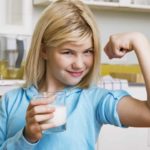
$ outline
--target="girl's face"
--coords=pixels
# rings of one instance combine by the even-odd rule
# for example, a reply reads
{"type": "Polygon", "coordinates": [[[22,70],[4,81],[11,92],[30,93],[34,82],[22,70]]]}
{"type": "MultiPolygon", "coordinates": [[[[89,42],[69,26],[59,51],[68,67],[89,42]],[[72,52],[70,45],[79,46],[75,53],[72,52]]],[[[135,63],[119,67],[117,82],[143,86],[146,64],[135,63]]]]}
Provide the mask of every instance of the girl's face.
{"type": "Polygon", "coordinates": [[[47,62],[47,82],[49,86],[54,85],[52,86],[62,87],[75,85],[79,83],[82,79],[89,71],[92,67],[93,63],[94,52],[93,45],[91,37],[90,37],[78,42],[69,42],[59,46],[59,47],[46,50],[45,54],[45,58],[47,62]]]}

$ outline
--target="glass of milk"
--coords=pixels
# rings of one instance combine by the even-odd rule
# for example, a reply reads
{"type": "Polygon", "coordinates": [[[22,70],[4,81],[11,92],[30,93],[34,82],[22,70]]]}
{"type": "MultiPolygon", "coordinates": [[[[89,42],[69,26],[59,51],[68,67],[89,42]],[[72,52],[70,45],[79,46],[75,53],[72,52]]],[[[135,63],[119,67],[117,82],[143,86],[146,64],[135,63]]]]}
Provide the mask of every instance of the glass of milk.
{"type": "Polygon", "coordinates": [[[67,111],[65,103],[66,97],[65,91],[58,91],[54,92],[45,92],[39,93],[32,98],[32,100],[40,100],[45,99],[46,101],[46,99],[51,101],[52,100],[53,100],[52,104],[50,101],[49,107],[55,107],[54,115],[52,119],[46,120],[45,123],[50,123],[54,124],[55,127],[54,128],[50,128],[44,131],[43,130],[43,134],[48,134],[58,132],[62,132],[66,130],[67,115],[67,111]]]}

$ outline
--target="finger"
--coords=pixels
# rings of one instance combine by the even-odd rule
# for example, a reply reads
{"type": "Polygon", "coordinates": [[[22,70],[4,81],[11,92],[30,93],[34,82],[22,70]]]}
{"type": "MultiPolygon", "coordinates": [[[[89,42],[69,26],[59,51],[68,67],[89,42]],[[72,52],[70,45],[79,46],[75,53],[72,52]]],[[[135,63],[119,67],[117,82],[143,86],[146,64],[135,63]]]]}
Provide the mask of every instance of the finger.
{"type": "Polygon", "coordinates": [[[32,109],[27,112],[27,115],[31,117],[37,114],[41,114],[52,113],[55,111],[55,107],[53,106],[43,105],[45,106],[41,105],[40,106],[36,106],[32,108],[32,109]]]}
{"type": "Polygon", "coordinates": [[[37,123],[41,123],[53,118],[54,116],[54,115],[52,112],[51,114],[37,115],[33,116],[35,117],[30,118],[30,120],[28,120],[28,124],[29,122],[31,124],[36,122],[37,123]]]}
{"type": "Polygon", "coordinates": [[[32,116],[36,114],[40,114],[51,113],[55,111],[55,107],[54,106],[44,105],[45,106],[41,105],[40,106],[36,106],[32,108],[29,112],[30,116],[32,116]]]}
{"type": "Polygon", "coordinates": [[[120,49],[115,49],[114,52],[114,58],[122,58],[127,52],[127,50],[122,48],[118,48],[120,49]]]}
{"type": "Polygon", "coordinates": [[[46,105],[52,103],[54,101],[55,97],[54,96],[50,98],[46,98],[40,99],[42,98],[35,100],[31,100],[31,101],[28,107],[28,110],[32,109],[34,106],[42,105],[46,105]]]}
{"type": "Polygon", "coordinates": [[[108,46],[109,42],[105,45],[104,50],[106,54],[108,50],[108,46]]]}
{"type": "Polygon", "coordinates": [[[53,101],[55,99],[56,95],[54,93],[53,95],[48,93],[49,94],[45,93],[41,94],[43,95],[37,95],[33,96],[32,100],[44,100],[53,101]]]}
{"type": "Polygon", "coordinates": [[[120,58],[124,56],[126,53],[127,51],[128,50],[123,47],[126,45],[121,43],[121,46],[119,43],[115,38],[111,38],[109,43],[108,48],[110,52],[111,53],[109,53],[111,58],[120,58]]]}
{"type": "Polygon", "coordinates": [[[47,130],[47,129],[56,127],[57,126],[52,123],[43,123],[45,124],[40,124],[40,127],[42,131],[47,130]]]}
{"type": "Polygon", "coordinates": [[[106,54],[109,58],[109,59],[113,58],[113,52],[111,46],[111,44],[112,43],[108,42],[104,49],[104,50],[106,54]]]}

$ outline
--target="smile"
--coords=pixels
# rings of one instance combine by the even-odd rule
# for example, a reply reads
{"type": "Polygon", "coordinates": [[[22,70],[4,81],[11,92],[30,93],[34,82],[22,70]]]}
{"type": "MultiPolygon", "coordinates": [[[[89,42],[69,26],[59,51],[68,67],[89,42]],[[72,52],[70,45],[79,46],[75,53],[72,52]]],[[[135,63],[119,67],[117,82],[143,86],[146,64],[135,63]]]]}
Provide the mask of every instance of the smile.
{"type": "Polygon", "coordinates": [[[68,71],[71,76],[76,77],[80,77],[82,75],[83,71],[77,72],[68,71]]]}

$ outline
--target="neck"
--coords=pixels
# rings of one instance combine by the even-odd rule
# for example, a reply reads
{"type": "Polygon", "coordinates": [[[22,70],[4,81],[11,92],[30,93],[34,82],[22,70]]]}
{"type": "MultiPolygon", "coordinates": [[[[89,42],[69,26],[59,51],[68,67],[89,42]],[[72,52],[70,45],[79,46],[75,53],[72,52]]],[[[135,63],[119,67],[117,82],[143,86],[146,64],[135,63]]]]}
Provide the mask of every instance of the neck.
{"type": "Polygon", "coordinates": [[[48,80],[46,80],[42,82],[39,86],[39,91],[43,92],[44,91],[49,92],[53,92],[61,90],[65,88],[65,86],[63,85],[57,84],[56,82],[48,80]]]}

